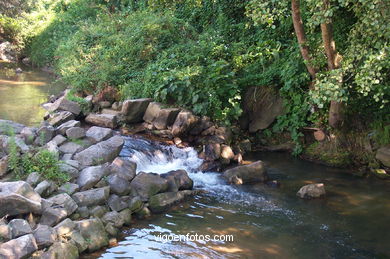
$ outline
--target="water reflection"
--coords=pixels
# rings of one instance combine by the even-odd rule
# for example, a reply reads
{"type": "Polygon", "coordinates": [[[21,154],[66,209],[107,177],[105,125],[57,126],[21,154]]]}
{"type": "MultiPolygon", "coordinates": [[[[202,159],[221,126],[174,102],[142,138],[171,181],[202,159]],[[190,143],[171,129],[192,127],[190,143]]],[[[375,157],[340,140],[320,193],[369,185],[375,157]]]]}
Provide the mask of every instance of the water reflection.
{"type": "Polygon", "coordinates": [[[60,84],[52,84],[55,78],[50,74],[37,70],[33,70],[23,67],[24,73],[15,73],[15,69],[16,65],[0,63],[0,119],[6,119],[15,121],[29,126],[38,125],[46,112],[39,106],[43,103],[47,101],[47,97],[51,95],[60,93],[64,88],[64,86],[60,84]]]}

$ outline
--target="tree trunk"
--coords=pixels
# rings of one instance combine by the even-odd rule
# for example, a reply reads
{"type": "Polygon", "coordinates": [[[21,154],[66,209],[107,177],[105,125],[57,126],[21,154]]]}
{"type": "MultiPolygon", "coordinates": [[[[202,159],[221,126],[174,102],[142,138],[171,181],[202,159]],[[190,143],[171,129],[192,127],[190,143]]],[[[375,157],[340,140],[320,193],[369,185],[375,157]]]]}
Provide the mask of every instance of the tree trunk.
{"type": "Polygon", "coordinates": [[[315,79],[316,75],[316,71],[314,67],[312,65],[310,53],[307,44],[306,36],[300,12],[300,1],[298,0],[291,0],[292,17],[294,28],[299,45],[301,53],[302,56],[305,62],[306,67],[313,80],[315,79]]]}
{"type": "MultiPolygon", "coordinates": [[[[321,28],[322,38],[327,59],[328,67],[329,70],[333,70],[339,68],[340,64],[339,65],[337,54],[335,42],[333,36],[333,27],[332,22],[330,19],[321,24],[321,28]]],[[[330,126],[334,128],[338,128],[342,125],[343,119],[343,103],[338,101],[332,100],[330,104],[328,121],[330,126]]],[[[329,0],[323,0],[323,5],[324,11],[330,9],[330,4],[329,0]]],[[[344,83],[341,80],[340,84],[344,83]]]]}

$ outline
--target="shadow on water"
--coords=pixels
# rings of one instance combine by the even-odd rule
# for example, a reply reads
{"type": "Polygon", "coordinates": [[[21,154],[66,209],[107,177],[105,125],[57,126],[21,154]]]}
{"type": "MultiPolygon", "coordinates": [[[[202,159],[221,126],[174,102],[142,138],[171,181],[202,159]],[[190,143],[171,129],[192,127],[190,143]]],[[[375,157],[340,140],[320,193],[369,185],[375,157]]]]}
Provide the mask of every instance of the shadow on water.
{"type": "Polygon", "coordinates": [[[281,181],[281,188],[273,188],[260,184],[245,186],[232,186],[225,183],[218,173],[209,172],[205,173],[197,172],[196,168],[201,162],[192,148],[180,149],[170,146],[163,146],[147,140],[128,138],[121,155],[137,162],[139,171],[163,173],[175,169],[186,169],[195,183],[195,188],[206,189],[208,193],[197,196],[187,203],[181,204],[166,213],[135,223],[132,228],[125,231],[125,239],[118,246],[110,248],[97,257],[106,259],[119,258],[385,258],[390,256],[388,245],[390,240],[388,218],[390,212],[389,183],[375,179],[361,179],[341,170],[327,167],[292,158],[288,154],[276,153],[251,153],[247,160],[264,160],[268,166],[271,178],[281,181]],[[162,242],[157,236],[163,234],[188,235],[186,233],[202,235],[233,235],[233,241],[180,241],[162,242]],[[302,185],[313,182],[325,182],[328,198],[308,201],[296,197],[297,191],[302,185]]]}
{"type": "Polygon", "coordinates": [[[59,94],[65,87],[58,83],[53,83],[55,79],[54,76],[42,71],[32,69],[27,67],[23,67],[23,73],[16,73],[15,68],[19,66],[16,64],[0,63],[0,119],[6,119],[21,123],[28,126],[37,126],[41,121],[46,111],[41,106],[41,104],[47,101],[48,96],[55,94],[59,94]]]}

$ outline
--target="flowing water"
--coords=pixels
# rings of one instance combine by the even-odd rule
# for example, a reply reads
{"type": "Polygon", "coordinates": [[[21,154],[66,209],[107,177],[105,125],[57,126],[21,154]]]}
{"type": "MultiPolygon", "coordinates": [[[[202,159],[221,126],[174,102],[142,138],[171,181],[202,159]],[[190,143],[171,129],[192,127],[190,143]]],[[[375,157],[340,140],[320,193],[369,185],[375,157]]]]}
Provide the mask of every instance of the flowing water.
{"type": "Polygon", "coordinates": [[[246,159],[254,161],[260,159],[266,162],[270,177],[281,182],[280,188],[274,188],[261,184],[245,186],[237,186],[227,185],[218,173],[211,172],[205,173],[198,172],[197,168],[202,162],[192,148],[179,149],[173,146],[167,146],[139,138],[128,137],[121,155],[137,163],[139,171],[163,173],[176,169],[186,169],[194,181],[196,189],[204,189],[208,193],[199,195],[167,212],[135,223],[133,227],[125,231],[125,239],[118,246],[107,249],[100,257],[105,259],[122,258],[384,258],[389,257],[390,228],[388,223],[390,210],[389,183],[375,179],[360,179],[339,169],[335,169],[292,158],[288,154],[276,153],[253,153],[246,159]],[[326,199],[303,201],[296,196],[296,192],[303,184],[321,182],[325,183],[328,194],[326,199]],[[163,242],[157,237],[162,234],[188,235],[233,235],[233,241],[190,241],[186,240],[167,242],[163,242]]]}
{"type": "Polygon", "coordinates": [[[37,126],[42,121],[45,111],[41,106],[41,104],[47,101],[48,96],[59,94],[64,89],[64,85],[52,83],[55,78],[49,74],[38,70],[34,70],[23,66],[23,73],[16,73],[15,71],[17,64],[2,63],[0,63],[0,119],[6,119],[21,123],[28,126],[37,126]]]}

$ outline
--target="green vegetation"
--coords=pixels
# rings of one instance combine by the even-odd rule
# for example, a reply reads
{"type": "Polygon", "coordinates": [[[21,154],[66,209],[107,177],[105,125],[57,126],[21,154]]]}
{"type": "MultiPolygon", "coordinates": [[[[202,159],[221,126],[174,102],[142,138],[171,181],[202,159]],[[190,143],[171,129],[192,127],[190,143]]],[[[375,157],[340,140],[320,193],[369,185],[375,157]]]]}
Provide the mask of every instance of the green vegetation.
{"type": "Polygon", "coordinates": [[[6,15],[14,21],[0,20],[3,28],[8,28],[10,37],[18,38],[25,46],[26,54],[39,66],[52,65],[65,82],[73,87],[73,94],[67,97],[84,105],[82,99],[76,96],[86,94],[101,94],[113,91],[119,93],[119,98],[151,97],[166,104],[184,106],[201,115],[207,115],[222,123],[235,124],[242,113],[241,106],[242,97],[248,87],[257,86],[272,86],[285,100],[285,113],[279,117],[270,129],[274,135],[288,131],[293,141],[297,143],[295,153],[303,151],[301,128],[307,126],[321,127],[329,132],[375,132],[382,145],[389,141],[388,125],[390,110],[390,60],[389,56],[390,42],[390,2],[381,0],[365,1],[339,0],[310,1],[286,0],[277,1],[271,0],[143,0],[139,1],[127,0],[40,0],[18,15],[6,15]]]}

